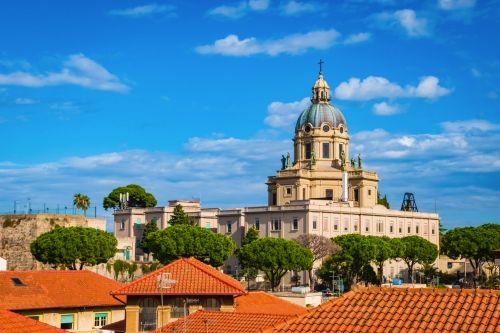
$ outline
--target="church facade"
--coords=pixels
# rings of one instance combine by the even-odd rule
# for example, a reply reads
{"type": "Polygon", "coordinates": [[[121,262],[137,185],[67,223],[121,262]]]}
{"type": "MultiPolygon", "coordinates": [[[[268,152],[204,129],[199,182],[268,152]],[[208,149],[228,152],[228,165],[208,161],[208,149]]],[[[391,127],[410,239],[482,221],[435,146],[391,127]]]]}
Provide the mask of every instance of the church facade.
{"type": "MultiPolygon", "coordinates": [[[[336,107],[330,104],[330,89],[320,69],[319,77],[312,87],[311,105],[298,117],[293,140],[293,160],[290,154],[281,158],[281,170],[277,170],[276,175],[269,176],[267,182],[268,206],[238,208],[222,210],[218,213],[218,231],[232,237],[238,246],[250,227],[256,227],[260,232],[260,237],[272,237],[293,239],[303,234],[316,234],[331,238],[345,234],[356,233],[364,235],[399,237],[417,235],[439,246],[439,214],[389,209],[378,204],[378,176],[376,172],[363,169],[362,155],[354,156],[350,151],[348,129],[345,117],[336,107]]],[[[383,275],[388,278],[402,276],[407,280],[406,265],[402,262],[391,261],[385,263],[383,275]]],[[[238,267],[237,259],[233,257],[227,261],[224,269],[227,274],[235,274],[238,267]]],[[[291,274],[284,278],[283,285],[292,285],[291,274]]],[[[304,273],[300,283],[308,283],[308,275],[304,273]]]]}

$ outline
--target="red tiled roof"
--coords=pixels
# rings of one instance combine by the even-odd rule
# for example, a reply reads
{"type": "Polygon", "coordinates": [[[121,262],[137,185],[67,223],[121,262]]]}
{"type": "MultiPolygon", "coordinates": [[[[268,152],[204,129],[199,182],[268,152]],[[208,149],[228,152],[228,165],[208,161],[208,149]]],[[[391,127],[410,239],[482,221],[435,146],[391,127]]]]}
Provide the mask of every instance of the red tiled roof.
{"type": "MultiPolygon", "coordinates": [[[[110,292],[122,286],[123,284],[89,271],[71,271],[67,270],[63,271],[55,270],[53,271],[4,271],[0,272],[0,308],[12,310],[75,307],[104,306],[124,306],[124,304],[110,295],[110,292]],[[24,286],[15,286],[13,279],[18,278],[24,286]]],[[[122,296],[120,299],[126,303],[126,298],[122,296]]]]}
{"type": "Polygon", "coordinates": [[[345,333],[349,332],[404,333],[447,333],[500,332],[500,295],[499,291],[479,290],[423,289],[406,289],[364,288],[347,293],[340,297],[315,308],[302,315],[296,316],[280,323],[274,324],[257,332],[280,332],[285,333],[313,332],[317,333],[326,332],[345,333]]]}
{"type": "MultiPolygon", "coordinates": [[[[186,317],[186,332],[193,333],[219,332],[230,333],[253,333],[260,329],[284,320],[289,316],[278,315],[252,314],[230,312],[210,311],[200,310],[186,317]]],[[[150,333],[176,333],[183,332],[184,324],[184,320],[181,319],[166,325],[161,328],[150,333]]]]}
{"type": "Polygon", "coordinates": [[[177,281],[171,284],[171,288],[163,289],[163,295],[241,295],[247,293],[240,282],[220,272],[214,268],[199,261],[194,258],[182,258],[174,262],[137,280],[122,287],[112,293],[116,295],[160,295],[157,278],[160,273],[171,273],[170,279],[177,281]]]}
{"type": "Polygon", "coordinates": [[[100,330],[105,330],[117,332],[125,332],[126,328],[126,324],[125,319],[124,319],[101,327],[100,330]]]}
{"type": "Polygon", "coordinates": [[[19,333],[68,333],[68,331],[31,319],[25,317],[9,311],[7,310],[0,309],[0,332],[19,333]]]}
{"type": "Polygon", "coordinates": [[[272,295],[260,291],[258,292],[251,292],[246,295],[239,296],[234,299],[235,307],[235,312],[240,313],[267,314],[291,316],[306,312],[306,308],[288,301],[272,295]]]}

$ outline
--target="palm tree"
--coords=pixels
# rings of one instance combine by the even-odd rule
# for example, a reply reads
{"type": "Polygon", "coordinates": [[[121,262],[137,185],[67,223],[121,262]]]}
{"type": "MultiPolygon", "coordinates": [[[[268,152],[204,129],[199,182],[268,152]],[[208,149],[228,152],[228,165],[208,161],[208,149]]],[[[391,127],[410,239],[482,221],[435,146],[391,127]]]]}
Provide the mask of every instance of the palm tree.
{"type": "Polygon", "coordinates": [[[90,199],[88,196],[78,193],[74,195],[74,200],[73,202],[75,206],[79,209],[83,209],[84,213],[85,217],[86,216],[86,212],[90,205],[91,204],[90,199]]]}

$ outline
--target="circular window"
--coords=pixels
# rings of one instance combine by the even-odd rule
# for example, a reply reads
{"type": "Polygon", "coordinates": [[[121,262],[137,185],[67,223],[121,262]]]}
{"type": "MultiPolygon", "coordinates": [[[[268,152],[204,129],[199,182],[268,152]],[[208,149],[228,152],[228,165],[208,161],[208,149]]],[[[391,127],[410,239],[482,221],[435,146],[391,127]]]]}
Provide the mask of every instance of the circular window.
{"type": "Polygon", "coordinates": [[[329,132],[330,128],[328,125],[324,125],[323,127],[323,131],[325,132],[329,132]]]}
{"type": "Polygon", "coordinates": [[[343,133],[344,131],[343,127],[340,127],[340,133],[343,133]]]}
{"type": "Polygon", "coordinates": [[[304,129],[306,133],[309,133],[311,131],[311,127],[308,125],[306,125],[304,129]]]}

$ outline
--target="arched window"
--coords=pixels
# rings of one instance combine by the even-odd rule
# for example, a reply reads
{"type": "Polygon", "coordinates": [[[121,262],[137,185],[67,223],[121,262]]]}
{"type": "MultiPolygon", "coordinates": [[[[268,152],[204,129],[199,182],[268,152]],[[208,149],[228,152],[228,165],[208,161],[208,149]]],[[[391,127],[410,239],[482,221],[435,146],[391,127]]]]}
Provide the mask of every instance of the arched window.
{"type": "Polygon", "coordinates": [[[183,318],[184,316],[184,299],[182,298],[175,298],[170,305],[171,309],[170,316],[172,318],[183,318]]]}
{"type": "Polygon", "coordinates": [[[219,301],[217,299],[213,298],[208,298],[202,300],[201,304],[204,310],[219,311],[220,311],[221,306],[219,301]]]}
{"type": "Polygon", "coordinates": [[[146,298],[140,301],[139,308],[139,331],[150,331],[156,329],[157,305],[156,301],[152,298],[146,298]]]}
{"type": "Polygon", "coordinates": [[[321,99],[324,99],[324,93],[325,92],[321,91],[321,99]]]}

